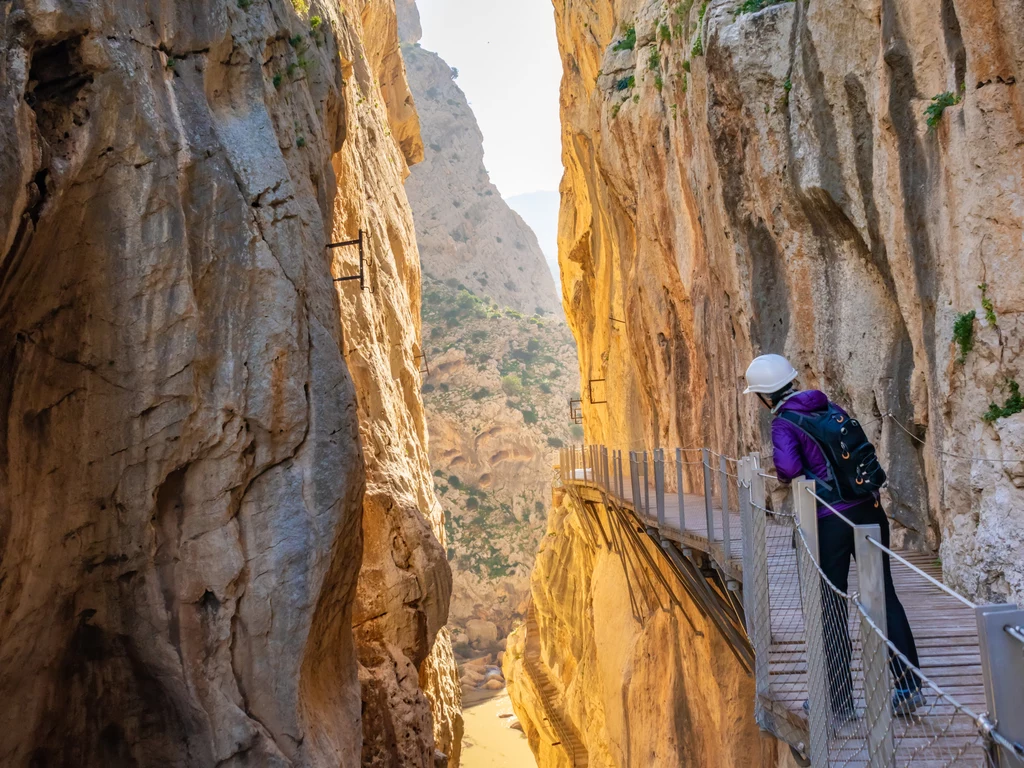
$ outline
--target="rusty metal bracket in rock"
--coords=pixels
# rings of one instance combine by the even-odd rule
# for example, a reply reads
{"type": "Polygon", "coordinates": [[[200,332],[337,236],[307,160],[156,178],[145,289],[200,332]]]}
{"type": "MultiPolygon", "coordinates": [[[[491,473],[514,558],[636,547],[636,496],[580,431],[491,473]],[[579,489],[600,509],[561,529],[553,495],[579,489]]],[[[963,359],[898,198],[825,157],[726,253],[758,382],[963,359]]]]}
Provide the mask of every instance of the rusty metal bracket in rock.
{"type": "Polygon", "coordinates": [[[582,399],[569,399],[570,417],[571,421],[576,424],[581,425],[583,424],[583,411],[582,407],[583,403],[582,399]]]}
{"type": "Polygon", "coordinates": [[[418,361],[422,361],[423,366],[420,370],[421,375],[429,376],[430,374],[429,360],[425,351],[419,354],[414,356],[414,360],[418,361]]]}
{"type": "Polygon", "coordinates": [[[611,315],[610,314],[609,318],[612,322],[613,326],[612,327],[613,330],[618,330],[615,328],[615,324],[620,324],[624,326],[627,324],[624,320],[620,320],[611,315]]]}
{"type": "Polygon", "coordinates": [[[346,247],[358,246],[359,260],[359,272],[355,275],[345,276],[337,278],[333,278],[334,282],[359,281],[361,290],[366,290],[366,263],[364,245],[364,232],[361,228],[357,239],[326,244],[326,249],[333,249],[346,247]]]}
{"type": "Polygon", "coordinates": [[[590,379],[588,386],[588,397],[589,401],[592,405],[605,404],[609,403],[607,399],[599,400],[594,400],[594,383],[606,383],[606,379],[601,379],[590,379]]]}

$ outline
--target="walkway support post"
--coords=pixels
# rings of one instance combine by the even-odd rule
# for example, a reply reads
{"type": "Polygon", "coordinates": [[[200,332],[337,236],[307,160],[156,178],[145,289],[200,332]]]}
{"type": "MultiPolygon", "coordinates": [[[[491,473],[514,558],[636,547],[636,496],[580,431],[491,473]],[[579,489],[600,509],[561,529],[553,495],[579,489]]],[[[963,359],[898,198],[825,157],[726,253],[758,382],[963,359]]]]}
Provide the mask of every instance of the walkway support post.
{"type": "Polygon", "coordinates": [[[723,548],[725,563],[726,565],[731,558],[731,525],[728,486],[728,470],[726,457],[724,455],[719,457],[719,467],[721,487],[720,489],[722,513],[722,526],[723,548]]]}
{"type": "Polygon", "coordinates": [[[711,453],[708,448],[702,448],[702,455],[704,492],[707,527],[707,536],[709,543],[714,541],[715,528],[714,523],[714,516],[712,494],[712,482],[711,453]]]}
{"type": "Polygon", "coordinates": [[[680,531],[686,531],[683,474],[683,452],[681,448],[676,448],[676,471],[677,489],[678,507],[680,531]]]}
{"type": "MultiPolygon", "coordinates": [[[[868,768],[892,768],[894,757],[893,730],[889,660],[889,649],[883,636],[879,636],[862,614],[860,630],[865,691],[865,710],[873,716],[867,719],[868,768]]],[[[887,632],[883,555],[882,551],[867,539],[881,540],[880,527],[876,525],[854,526],[855,554],[857,566],[861,607],[868,618],[883,632],[887,632]]]]}
{"type": "Polygon", "coordinates": [[[663,530],[666,526],[665,487],[665,468],[664,449],[654,449],[654,477],[656,496],[656,506],[658,526],[659,532],[663,530]]]}
{"type": "Polygon", "coordinates": [[[808,491],[815,492],[815,482],[802,479],[793,482],[793,502],[798,525],[798,538],[801,534],[807,547],[800,540],[796,541],[798,569],[805,626],[805,641],[808,670],[809,716],[809,756],[813,768],[828,768],[828,725],[830,706],[823,628],[822,593],[823,587],[816,565],[819,561],[816,500],[808,491]]]}
{"type": "MultiPolygon", "coordinates": [[[[1024,611],[1011,604],[977,606],[976,610],[988,715],[997,725],[998,732],[1013,744],[1024,744],[1024,643],[1019,638],[1024,632],[1024,611]]],[[[999,768],[1018,768],[1024,764],[1024,760],[1016,757],[1002,747],[996,747],[999,768]]]]}

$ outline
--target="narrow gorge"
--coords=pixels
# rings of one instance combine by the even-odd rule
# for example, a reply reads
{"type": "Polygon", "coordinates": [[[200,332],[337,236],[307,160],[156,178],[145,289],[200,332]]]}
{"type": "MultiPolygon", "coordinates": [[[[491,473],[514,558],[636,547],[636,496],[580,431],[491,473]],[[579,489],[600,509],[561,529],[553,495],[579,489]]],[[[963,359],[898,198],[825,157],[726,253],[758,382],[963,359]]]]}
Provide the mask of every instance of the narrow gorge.
{"type": "MultiPolygon", "coordinates": [[[[804,389],[822,389],[861,420],[890,476],[881,498],[891,516],[894,546],[925,559],[950,588],[979,603],[1024,604],[1024,95],[1024,0],[524,0],[515,13],[542,13],[561,90],[560,287],[530,226],[503,200],[491,148],[528,164],[537,147],[484,145],[482,95],[500,104],[508,82],[473,91],[421,24],[495,40],[513,35],[489,21],[498,6],[401,0],[11,0],[0,4],[0,766],[16,768],[445,768],[526,765],[466,730],[469,707],[507,692],[515,715],[494,723],[542,768],[794,768],[809,752],[762,729],[740,578],[700,555],[675,566],[656,530],[600,495],[594,468],[572,466],[582,443],[628,453],[675,447],[763,457],[769,514],[793,509],[788,489],[772,481],[771,414],[744,391],[746,366],[761,353],[792,359],[804,389]],[[733,637],[680,576],[686,567],[737,616],[733,637]]],[[[526,63],[543,59],[539,30],[494,70],[527,83],[526,63]]],[[[667,485],[696,493],[703,469],[694,460],[667,485]]],[[[520,197],[542,201],[554,182],[520,197]]],[[[532,108],[506,99],[505,115],[532,108]]]]}

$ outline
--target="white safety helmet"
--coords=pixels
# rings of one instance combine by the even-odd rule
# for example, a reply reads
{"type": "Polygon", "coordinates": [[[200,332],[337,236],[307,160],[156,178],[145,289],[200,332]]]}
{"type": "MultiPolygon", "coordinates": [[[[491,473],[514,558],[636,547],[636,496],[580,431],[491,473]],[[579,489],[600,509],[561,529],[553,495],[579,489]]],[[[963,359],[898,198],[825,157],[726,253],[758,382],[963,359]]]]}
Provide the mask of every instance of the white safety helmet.
{"type": "Polygon", "coordinates": [[[758,357],[751,363],[746,372],[747,388],[743,394],[772,394],[779,391],[798,377],[798,372],[786,358],[776,354],[769,354],[758,357]]]}

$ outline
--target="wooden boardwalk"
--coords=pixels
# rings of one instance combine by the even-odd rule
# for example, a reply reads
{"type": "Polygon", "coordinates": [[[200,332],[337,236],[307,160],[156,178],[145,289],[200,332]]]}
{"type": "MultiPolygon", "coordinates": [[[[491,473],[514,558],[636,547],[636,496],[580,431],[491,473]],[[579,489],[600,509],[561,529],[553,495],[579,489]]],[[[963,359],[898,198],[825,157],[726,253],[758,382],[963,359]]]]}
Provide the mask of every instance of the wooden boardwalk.
{"type": "MultiPolygon", "coordinates": [[[[807,715],[802,706],[809,696],[804,628],[792,525],[771,515],[767,517],[768,577],[771,626],[770,679],[767,696],[761,702],[776,725],[776,735],[795,746],[807,745],[807,715]]],[[[976,619],[972,610],[939,590],[906,566],[892,562],[893,579],[914,633],[923,673],[945,693],[976,713],[985,712],[986,704],[976,619]]],[[[723,544],[723,516],[719,497],[713,497],[712,531],[709,537],[704,495],[665,493],[664,523],[658,525],[654,487],[648,488],[648,508],[636,509],[632,501],[607,491],[579,470],[569,482],[593,500],[616,504],[647,526],[658,528],[660,537],[708,556],[725,576],[743,583],[742,518],[734,511],[727,516],[731,542],[727,553],[723,544]],[[680,523],[681,508],[685,525],[680,523]]],[[[894,718],[894,766],[989,766],[974,720],[925,686],[927,704],[910,718],[894,718]]],[[[859,719],[830,732],[829,766],[869,766],[863,721],[859,719]]],[[[852,665],[855,698],[863,709],[864,679],[857,650],[859,629],[854,611],[849,626],[855,648],[852,665]]],[[[906,559],[936,579],[942,579],[941,567],[933,556],[912,552],[900,552],[906,559]]],[[[856,565],[851,566],[850,595],[857,591],[856,565]]],[[[628,474],[623,485],[627,496],[632,495],[628,474]]],[[[738,498],[730,493],[730,508],[735,506],[738,498]]],[[[645,506],[641,487],[641,507],[645,506]]]]}

